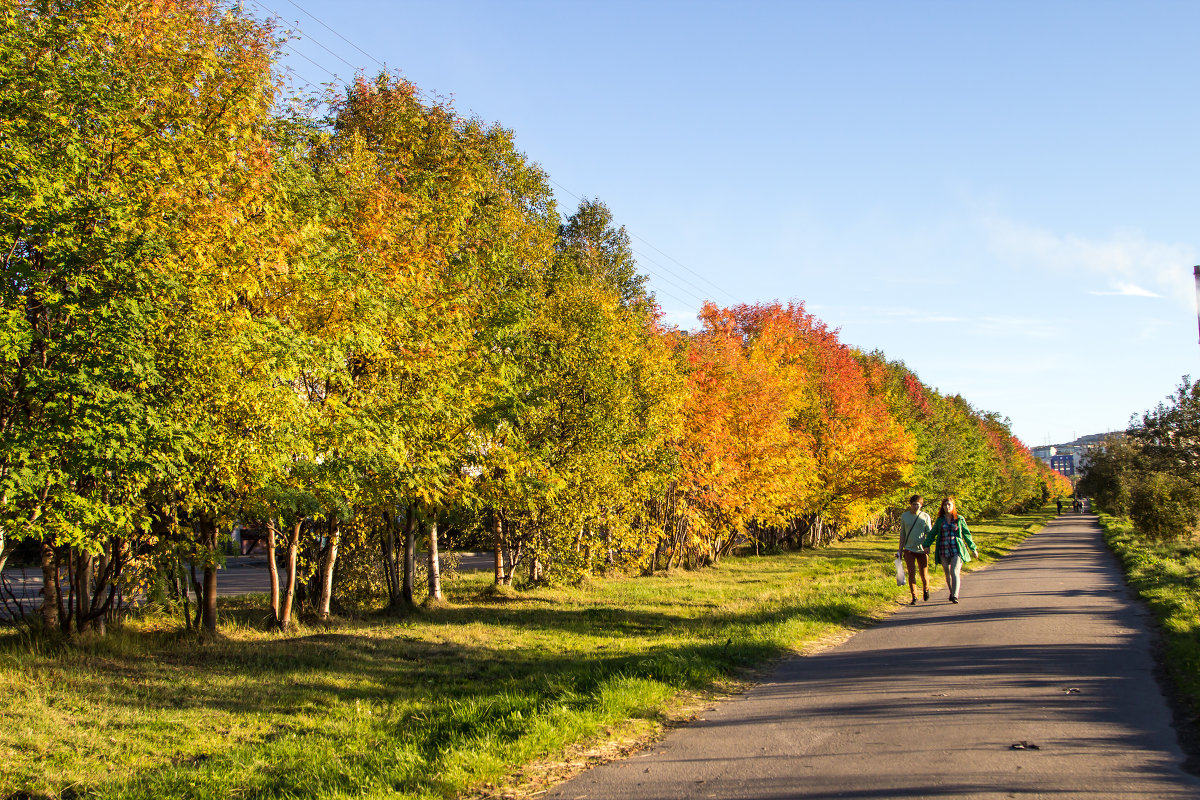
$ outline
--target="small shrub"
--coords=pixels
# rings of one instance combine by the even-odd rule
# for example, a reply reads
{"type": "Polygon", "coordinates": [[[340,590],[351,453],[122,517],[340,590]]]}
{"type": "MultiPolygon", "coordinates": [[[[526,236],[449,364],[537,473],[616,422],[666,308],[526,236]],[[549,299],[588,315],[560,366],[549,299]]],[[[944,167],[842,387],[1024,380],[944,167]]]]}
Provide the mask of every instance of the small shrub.
{"type": "Polygon", "coordinates": [[[1156,541],[1169,541],[1192,536],[1200,525],[1200,491],[1190,482],[1176,475],[1162,472],[1150,472],[1140,478],[1133,486],[1130,495],[1130,518],[1136,528],[1147,538],[1156,541]]]}

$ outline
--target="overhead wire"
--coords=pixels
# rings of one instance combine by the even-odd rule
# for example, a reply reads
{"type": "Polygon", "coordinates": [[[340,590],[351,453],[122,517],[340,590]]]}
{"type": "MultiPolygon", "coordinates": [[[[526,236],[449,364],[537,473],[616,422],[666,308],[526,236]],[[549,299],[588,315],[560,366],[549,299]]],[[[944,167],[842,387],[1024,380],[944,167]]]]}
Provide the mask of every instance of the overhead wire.
{"type": "MultiPolygon", "coordinates": [[[[316,61],[300,50],[288,44],[289,40],[285,40],[279,44],[281,49],[291,56],[303,59],[328,75],[336,81],[341,80],[341,76],[316,61]]],[[[281,25],[287,26],[289,25],[281,14],[260,0],[247,0],[251,3],[266,12],[269,17],[279,21],[281,25]]],[[[331,53],[333,52],[323,45],[305,34],[299,27],[298,22],[293,26],[285,28],[288,33],[298,33],[302,37],[311,41],[331,53]]],[[[354,65],[337,55],[337,57],[353,69],[358,69],[354,65]]],[[[306,81],[310,84],[314,84],[314,81],[306,81]]],[[[289,72],[295,72],[289,68],[289,72]]]]}
{"type": "Polygon", "coordinates": [[[673,257],[669,254],[661,250],[650,242],[636,234],[629,234],[634,238],[640,241],[647,246],[704,282],[717,291],[736,302],[740,302],[739,298],[713,282],[700,273],[694,270],[673,257]]]}
{"type": "MultiPolygon", "coordinates": [[[[694,300],[686,300],[661,288],[661,284],[656,287],[656,292],[672,299],[691,310],[699,312],[703,304],[708,298],[692,289],[696,287],[683,278],[635,248],[631,248],[632,252],[638,257],[638,264],[655,277],[659,282],[668,284],[675,289],[691,296],[694,300]],[[678,282],[667,277],[663,273],[673,276],[687,285],[682,285],[678,282]],[[657,267],[661,272],[657,272],[649,267],[645,266],[646,262],[657,267]]],[[[555,185],[565,193],[583,203],[584,198],[576,194],[558,182],[547,176],[547,181],[555,185]]],[[[633,237],[643,241],[640,237],[633,237]]]]}
{"type": "Polygon", "coordinates": [[[682,285],[668,276],[673,274],[666,268],[641,251],[636,248],[631,248],[631,250],[637,257],[638,264],[640,265],[648,263],[653,265],[663,272],[657,273],[657,277],[674,288],[690,296],[694,300],[702,304],[710,299],[699,293],[686,285],[682,285]]]}
{"type": "Polygon", "coordinates": [[[340,33],[322,20],[301,6],[293,0],[286,0],[293,6],[317,22],[368,58],[373,61],[379,66],[386,69],[385,63],[376,58],[340,33]]]}
{"type": "MultiPolygon", "coordinates": [[[[649,263],[657,267],[657,272],[647,267],[647,271],[654,273],[658,279],[683,291],[700,301],[700,306],[693,302],[683,301],[672,295],[662,292],[697,311],[703,303],[711,299],[704,294],[702,289],[689,279],[672,270],[636,248],[632,248],[634,253],[639,257],[639,264],[649,263]],[[681,287],[680,282],[687,285],[681,287]],[[672,278],[664,277],[669,274],[672,278]]],[[[736,302],[740,302],[737,297],[708,280],[684,264],[658,248],[641,236],[631,233],[630,237],[637,240],[712,286],[715,289],[736,302]]],[[[583,198],[552,178],[547,177],[548,182],[552,183],[565,193],[582,202],[583,198]]]]}
{"type": "MultiPolygon", "coordinates": [[[[703,304],[711,298],[706,296],[707,289],[702,288],[691,278],[680,274],[636,248],[631,248],[641,266],[655,278],[654,293],[669,298],[687,309],[698,312],[703,304]],[[680,298],[675,292],[683,293],[693,299],[680,298]],[[664,284],[675,291],[667,291],[664,284]]],[[[637,234],[629,233],[631,237],[726,297],[737,303],[739,298],[637,234]]],[[[386,69],[386,64],[371,54],[294,0],[287,0],[288,3],[380,67],[386,69]]],[[[362,69],[306,31],[297,20],[290,24],[288,32],[295,33],[301,41],[309,41],[356,72],[362,69]]],[[[343,80],[340,75],[293,46],[282,47],[291,55],[308,62],[337,81],[343,80]]],[[[248,0],[253,4],[283,24],[287,24],[282,14],[261,0],[248,0]]],[[[585,199],[547,175],[547,181],[578,201],[585,199]]],[[[418,88],[418,94],[428,101],[432,99],[418,88]]]]}

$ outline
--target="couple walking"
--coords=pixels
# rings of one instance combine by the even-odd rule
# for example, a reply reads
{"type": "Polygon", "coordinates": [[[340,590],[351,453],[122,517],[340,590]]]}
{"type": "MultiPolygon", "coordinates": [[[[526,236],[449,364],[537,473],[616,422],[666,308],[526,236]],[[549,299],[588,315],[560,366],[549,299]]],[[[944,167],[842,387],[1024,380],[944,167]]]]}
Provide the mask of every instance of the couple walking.
{"type": "Polygon", "coordinates": [[[933,520],[921,509],[925,499],[920,495],[912,495],[908,509],[901,516],[901,531],[898,555],[903,557],[907,570],[908,584],[912,595],[911,604],[917,603],[915,573],[919,572],[924,601],[929,599],[928,563],[930,552],[944,570],[951,603],[958,603],[962,564],[971,560],[968,550],[978,558],[977,549],[966,523],[958,514],[953,496],[942,499],[937,519],[933,520]]]}

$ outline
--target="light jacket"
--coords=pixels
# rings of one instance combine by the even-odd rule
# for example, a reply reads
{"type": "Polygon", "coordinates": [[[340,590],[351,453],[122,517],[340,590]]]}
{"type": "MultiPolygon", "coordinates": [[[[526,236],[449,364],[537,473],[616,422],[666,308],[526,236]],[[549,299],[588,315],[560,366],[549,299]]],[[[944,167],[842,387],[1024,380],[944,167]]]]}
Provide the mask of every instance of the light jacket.
{"type": "Polygon", "coordinates": [[[910,511],[906,510],[901,514],[900,523],[904,538],[900,549],[921,553],[927,551],[924,542],[925,536],[931,531],[932,521],[927,513],[920,511],[914,516],[910,511]]]}
{"type": "MultiPolygon", "coordinates": [[[[968,550],[973,551],[977,549],[965,520],[960,516],[958,520],[958,547],[959,553],[964,563],[972,560],[968,550]]],[[[933,544],[931,552],[940,565],[939,547],[942,534],[942,527],[941,517],[934,520],[932,528],[925,538],[924,544],[927,549],[933,544]]]]}

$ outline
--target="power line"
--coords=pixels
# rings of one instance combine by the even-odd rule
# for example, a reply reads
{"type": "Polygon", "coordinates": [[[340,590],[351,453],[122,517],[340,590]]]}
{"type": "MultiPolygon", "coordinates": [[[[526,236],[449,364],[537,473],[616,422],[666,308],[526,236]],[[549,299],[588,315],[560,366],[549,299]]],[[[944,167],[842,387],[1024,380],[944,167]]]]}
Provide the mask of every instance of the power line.
{"type": "Polygon", "coordinates": [[[369,59],[373,61],[382,68],[386,69],[386,65],[381,61],[377,59],[313,14],[305,9],[293,0],[286,0],[293,6],[314,20],[369,59]]]}
{"type": "Polygon", "coordinates": [[[353,70],[357,71],[361,69],[360,67],[350,62],[317,39],[308,36],[308,39],[353,70]]]}
{"type": "MultiPolygon", "coordinates": [[[[629,234],[632,238],[636,239],[707,283],[719,292],[738,303],[740,301],[736,296],[713,283],[706,278],[655,246],[644,238],[634,234],[629,234]]],[[[651,262],[667,273],[690,285],[696,286],[691,280],[679,275],[665,266],[654,261],[643,254],[639,254],[642,258],[651,262]]],[[[553,179],[547,176],[547,180],[569,195],[582,202],[584,199],[553,179]]],[[[702,293],[692,293],[701,300],[708,299],[702,293]]]]}
{"type": "Polygon", "coordinates": [[[676,259],[658,248],[648,241],[641,237],[635,234],[629,234],[634,238],[640,241],[647,246],[706,283],[714,289],[735,301],[740,302],[739,298],[711,281],[707,278],[676,259]]]}
{"type": "MultiPolygon", "coordinates": [[[[643,265],[647,263],[652,264],[667,274],[656,273],[656,277],[677,289],[691,296],[697,301],[701,303],[712,298],[705,297],[692,289],[689,285],[681,285],[666,275],[674,275],[670,271],[646,255],[635,248],[631,248],[633,253],[637,256],[639,265],[643,265]]],[[[645,268],[649,271],[654,271],[647,267],[645,268]]]]}
{"type": "MultiPolygon", "coordinates": [[[[703,290],[691,279],[680,274],[642,252],[634,249],[640,263],[648,263],[656,266],[657,270],[646,268],[657,280],[684,294],[691,296],[695,300],[685,300],[664,289],[659,289],[656,293],[669,298],[692,310],[698,311],[703,302],[707,300],[703,290]]],[[[386,69],[386,64],[368,52],[294,0],[286,0],[291,5],[380,67],[386,69]]],[[[629,234],[635,239],[735,302],[738,298],[699,273],[663,251],[641,236],[629,234]]],[[[304,31],[297,19],[291,28],[303,40],[310,41],[347,66],[356,71],[361,71],[362,67],[352,63],[321,41],[304,31]]],[[[293,56],[298,56],[327,74],[335,80],[342,80],[339,75],[294,47],[287,47],[288,52],[293,56]]],[[[283,16],[260,0],[250,1],[272,16],[282,21],[283,16]]],[[[547,175],[547,180],[569,195],[582,202],[581,197],[547,175]]],[[[432,99],[417,87],[418,94],[428,101],[432,99]]]]}
{"type": "MultiPolygon", "coordinates": [[[[286,41],[279,46],[292,56],[303,59],[335,80],[341,80],[341,77],[296,48],[288,45],[286,41]]],[[[287,24],[280,14],[259,0],[250,0],[250,2],[264,11],[272,18],[279,20],[281,24],[287,24]]],[[[314,39],[309,39],[353,68],[358,69],[334,53],[322,44],[314,39]]],[[[289,28],[288,33],[295,32],[303,36],[304,32],[299,28],[298,23],[294,26],[289,28]]]]}
{"type": "Polygon", "coordinates": [[[331,71],[326,67],[315,61],[305,54],[294,49],[289,51],[293,56],[297,56],[307,61],[330,76],[335,80],[341,80],[341,78],[338,74],[331,71]]]}
{"type": "MultiPolygon", "coordinates": [[[[386,63],[377,58],[349,39],[323,20],[293,0],[286,0],[294,7],[309,17],[374,63],[382,69],[387,70],[386,63]]],[[[297,21],[296,29],[307,39],[313,42],[356,71],[365,71],[361,65],[353,65],[343,57],[311,35],[304,32],[297,21]]],[[[428,102],[435,102],[434,98],[414,85],[418,95],[428,102]]],[[[260,0],[252,0],[260,5],[260,0]]]]}

